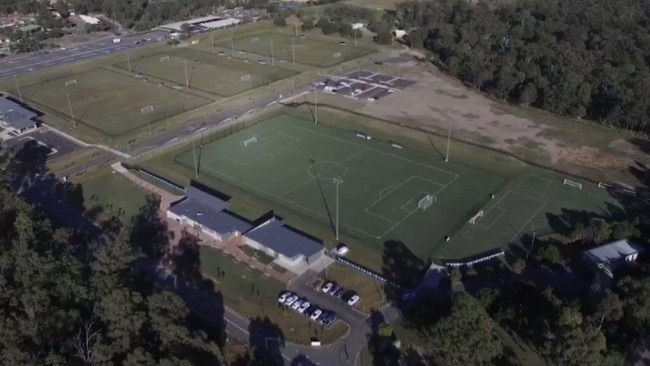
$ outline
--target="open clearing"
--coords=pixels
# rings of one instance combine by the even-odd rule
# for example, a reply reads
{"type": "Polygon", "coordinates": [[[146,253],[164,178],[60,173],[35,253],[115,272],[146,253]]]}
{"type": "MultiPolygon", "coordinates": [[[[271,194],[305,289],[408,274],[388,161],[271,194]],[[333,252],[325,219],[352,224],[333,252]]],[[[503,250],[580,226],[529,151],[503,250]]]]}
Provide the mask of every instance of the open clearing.
{"type": "Polygon", "coordinates": [[[207,99],[192,95],[150,82],[145,79],[134,78],[104,69],[97,69],[21,88],[22,96],[37,109],[42,109],[72,122],[72,115],[76,124],[82,124],[113,138],[137,129],[150,126],[161,120],[186,111],[194,109],[208,102],[207,99]]]}
{"type": "MultiPolygon", "coordinates": [[[[426,135],[416,131],[397,127],[402,133],[376,130],[340,116],[323,114],[317,125],[306,116],[287,111],[264,118],[257,124],[194,150],[189,146],[167,153],[164,158],[151,160],[151,169],[164,175],[171,170],[190,179],[197,163],[202,181],[207,183],[225,181],[252,196],[262,197],[273,206],[281,206],[320,222],[334,230],[336,215],[336,183],[339,178],[339,220],[341,230],[367,243],[379,254],[387,242],[400,242],[424,262],[431,257],[447,260],[471,257],[500,248],[532,230],[551,233],[569,212],[591,211],[600,213],[618,207],[608,192],[591,183],[542,169],[532,167],[494,152],[476,147],[454,145],[453,158],[446,163],[437,150],[410,143],[405,134],[426,135]],[[394,148],[382,134],[396,138],[403,148],[394,148]],[[563,184],[566,178],[578,181],[583,189],[563,184]],[[480,211],[473,224],[467,222],[480,211]],[[423,203],[431,196],[430,205],[423,203]]],[[[440,141],[429,140],[432,146],[440,141]]]]}
{"type": "MultiPolygon", "coordinates": [[[[131,72],[150,76],[169,83],[173,86],[185,90],[189,84],[189,90],[197,89],[223,97],[227,97],[295,75],[294,71],[269,65],[259,64],[257,60],[249,61],[238,60],[189,48],[183,48],[138,59],[130,62],[131,72]]],[[[114,65],[125,70],[129,70],[129,63],[125,62],[114,65]]]]}
{"type": "Polygon", "coordinates": [[[271,32],[248,33],[241,37],[232,39],[221,40],[215,44],[224,49],[256,54],[264,58],[264,62],[271,62],[270,58],[273,56],[277,63],[295,63],[318,67],[326,67],[331,66],[364,56],[369,55],[375,51],[371,48],[359,45],[355,48],[353,40],[343,40],[325,39],[308,34],[301,36],[295,36],[271,31],[271,32]]]}

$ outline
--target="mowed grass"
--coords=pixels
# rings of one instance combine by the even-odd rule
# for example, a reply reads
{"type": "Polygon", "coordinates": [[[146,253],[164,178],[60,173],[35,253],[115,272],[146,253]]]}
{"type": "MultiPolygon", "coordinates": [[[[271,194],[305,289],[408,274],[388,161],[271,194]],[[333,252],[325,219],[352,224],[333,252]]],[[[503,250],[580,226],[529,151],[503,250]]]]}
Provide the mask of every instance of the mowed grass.
{"type": "MultiPolygon", "coordinates": [[[[324,108],[319,113],[319,124],[314,124],[303,111],[285,109],[277,114],[261,117],[259,123],[212,142],[208,138],[199,152],[200,181],[233,196],[233,209],[245,208],[260,214],[272,209],[289,217],[288,222],[332,245],[336,210],[336,187],[333,178],[342,179],[339,188],[341,238],[351,247],[350,259],[379,272],[385,272],[383,258],[395,242],[402,243],[424,264],[431,258],[446,260],[461,260],[498,250],[527,233],[549,234],[561,229],[563,222],[571,222],[576,215],[595,214],[620,210],[620,205],[608,192],[582,179],[531,166],[512,157],[495,151],[454,141],[451,146],[451,159],[446,163],[443,158],[447,139],[384,122],[342,113],[331,113],[324,108]],[[435,197],[435,202],[425,210],[418,208],[418,201],[427,194],[435,197]],[[562,184],[565,178],[581,182],[583,189],[562,184]],[[469,219],[482,210],[484,215],[470,225],[469,219]],[[353,131],[362,131],[373,139],[358,138],[353,131]],[[394,148],[387,140],[399,141],[405,148],[394,148]],[[244,148],[243,141],[255,137],[252,141],[244,148]]],[[[187,145],[144,163],[145,167],[182,185],[192,179],[194,162],[191,145],[187,145]]],[[[258,218],[249,213],[249,219],[258,218]]]]}
{"type": "MultiPolygon", "coordinates": [[[[196,89],[223,97],[227,97],[295,75],[295,71],[269,65],[260,64],[255,60],[249,62],[209,53],[189,48],[185,48],[138,59],[130,62],[132,72],[150,76],[168,82],[173,86],[185,89],[189,81],[189,90],[196,89]]],[[[113,65],[125,70],[129,68],[128,62],[113,65]]]]}
{"type": "Polygon", "coordinates": [[[313,35],[296,36],[271,31],[262,33],[249,33],[242,37],[236,38],[232,41],[228,39],[219,41],[217,45],[222,48],[230,50],[234,47],[235,51],[241,51],[258,55],[269,61],[272,55],[278,63],[283,62],[300,64],[318,67],[327,67],[368,55],[375,51],[371,48],[359,45],[355,48],[353,40],[341,39],[339,40],[319,38],[313,35]]]}
{"type": "Polygon", "coordinates": [[[100,132],[104,135],[114,138],[140,128],[145,128],[163,119],[198,107],[208,102],[206,99],[152,83],[144,79],[134,78],[104,69],[95,69],[90,71],[21,88],[22,96],[37,109],[43,109],[69,121],[72,126],[72,115],[77,124],[82,124],[100,132]],[[142,109],[148,107],[154,109],[143,113],[142,109]]]}
{"type": "Polygon", "coordinates": [[[202,246],[200,250],[201,262],[201,270],[204,274],[217,282],[225,304],[233,309],[246,318],[267,317],[281,329],[286,340],[292,342],[303,344],[308,344],[311,337],[316,337],[327,344],[335,341],[346,333],[348,328],[346,324],[339,322],[331,328],[322,330],[320,326],[312,322],[306,317],[291,310],[284,309],[277,303],[277,297],[285,289],[280,283],[273,279],[265,277],[263,274],[232,258],[215,249],[202,246]],[[225,272],[224,276],[218,275],[225,272]]]}
{"type": "Polygon", "coordinates": [[[121,174],[116,173],[109,167],[101,167],[81,176],[76,176],[71,178],[71,182],[82,186],[83,191],[84,203],[88,210],[99,209],[99,219],[107,219],[113,216],[117,216],[124,225],[129,224],[131,219],[145,202],[146,193],[140,189],[121,174]]]}

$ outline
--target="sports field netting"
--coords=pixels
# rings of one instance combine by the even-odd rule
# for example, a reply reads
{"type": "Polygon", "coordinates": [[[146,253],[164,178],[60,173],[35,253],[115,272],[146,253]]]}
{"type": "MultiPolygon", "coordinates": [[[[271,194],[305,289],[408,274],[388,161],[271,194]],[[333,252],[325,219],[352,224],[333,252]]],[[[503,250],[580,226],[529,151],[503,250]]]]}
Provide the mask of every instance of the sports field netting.
{"type": "MultiPolygon", "coordinates": [[[[195,49],[185,48],[130,61],[132,72],[151,76],[171,83],[186,89],[186,82],[189,81],[190,90],[197,89],[223,97],[227,97],[295,75],[294,71],[278,67],[260,64],[256,60],[248,62],[201,51],[195,49]]],[[[128,63],[124,62],[114,65],[128,71],[128,63]]]]}
{"type": "MultiPolygon", "coordinates": [[[[405,149],[399,150],[384,142],[357,138],[354,133],[311,123],[293,116],[279,114],[257,125],[204,146],[199,155],[200,173],[231,183],[328,224],[334,219],[336,202],[334,178],[341,179],[340,192],[340,229],[369,241],[380,243],[390,240],[401,240],[418,256],[426,258],[445,236],[456,230],[484,203],[490,192],[496,191],[507,182],[504,178],[491,173],[444,162],[439,158],[405,149]],[[435,202],[425,210],[418,207],[418,202],[427,195],[435,196],[435,202]]],[[[176,155],[176,162],[191,170],[194,165],[194,155],[190,149],[176,155]]]]}
{"type": "Polygon", "coordinates": [[[21,88],[22,95],[29,100],[35,102],[36,106],[49,110],[65,120],[70,120],[70,105],[77,124],[82,124],[99,131],[106,136],[115,137],[140,128],[172,116],[198,107],[208,102],[206,99],[152,83],[144,79],[138,79],[103,69],[97,69],[90,71],[21,88]],[[76,79],[74,83],[69,82],[76,79]]]}
{"type": "MultiPolygon", "coordinates": [[[[275,60],[281,61],[292,62],[295,51],[295,63],[319,67],[325,67],[334,65],[374,53],[374,49],[361,46],[354,47],[353,40],[338,41],[319,39],[309,35],[303,37],[271,32],[248,34],[241,36],[235,35],[235,39],[231,42],[230,38],[219,41],[216,45],[225,49],[230,49],[234,46],[235,51],[241,51],[255,54],[265,57],[271,57],[272,52],[275,60]]],[[[201,47],[206,47],[210,44],[206,41],[201,47]]]]}

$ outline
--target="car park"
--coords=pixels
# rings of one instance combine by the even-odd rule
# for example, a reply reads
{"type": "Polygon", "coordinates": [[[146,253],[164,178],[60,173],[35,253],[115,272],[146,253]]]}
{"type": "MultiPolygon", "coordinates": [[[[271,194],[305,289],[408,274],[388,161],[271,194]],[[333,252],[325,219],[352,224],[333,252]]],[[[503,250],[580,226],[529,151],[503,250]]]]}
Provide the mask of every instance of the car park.
{"type": "Polygon", "coordinates": [[[355,294],[348,299],[347,303],[349,306],[353,306],[357,304],[360,300],[360,296],[355,294]]]}
{"type": "Polygon", "coordinates": [[[331,295],[337,298],[342,298],[342,297],[347,291],[347,289],[340,287],[335,291],[331,293],[331,295]]]}
{"type": "Polygon", "coordinates": [[[322,287],[321,289],[323,293],[327,293],[334,287],[334,283],[330,282],[326,282],[322,287]]]}
{"type": "Polygon", "coordinates": [[[329,295],[333,295],[334,293],[340,289],[340,286],[336,285],[335,283],[332,288],[327,292],[329,295]]]}
{"type": "Polygon", "coordinates": [[[303,314],[311,305],[309,301],[304,301],[299,307],[297,310],[299,313],[303,314]]]}
{"type": "Polygon", "coordinates": [[[299,299],[298,296],[294,295],[292,295],[286,300],[284,304],[288,306],[290,306],[294,303],[299,299]]]}
{"type": "Polygon", "coordinates": [[[303,300],[301,299],[297,299],[291,306],[292,309],[294,310],[298,310],[298,309],[303,302],[303,300]]]}

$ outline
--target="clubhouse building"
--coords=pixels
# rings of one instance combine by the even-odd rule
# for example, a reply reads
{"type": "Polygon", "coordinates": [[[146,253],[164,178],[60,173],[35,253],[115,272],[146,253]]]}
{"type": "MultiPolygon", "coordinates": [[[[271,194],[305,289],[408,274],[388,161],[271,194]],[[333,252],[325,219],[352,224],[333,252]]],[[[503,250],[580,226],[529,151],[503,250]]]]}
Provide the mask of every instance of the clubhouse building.
{"type": "Polygon", "coordinates": [[[274,216],[257,225],[235,215],[229,211],[229,205],[227,201],[189,185],[185,190],[185,198],[171,205],[166,214],[168,219],[178,221],[181,225],[193,228],[218,241],[226,241],[235,237],[240,237],[243,244],[272,256],[275,264],[283,267],[292,272],[300,274],[323,257],[325,248],[320,242],[284,224],[280,218],[274,216]]]}
{"type": "Polygon", "coordinates": [[[25,108],[19,104],[5,97],[0,97],[0,121],[1,127],[16,136],[29,132],[38,128],[40,122],[37,119],[37,114],[25,108]]]}
{"type": "Polygon", "coordinates": [[[636,261],[642,250],[641,247],[627,239],[622,239],[584,251],[582,255],[584,261],[598,272],[604,273],[608,277],[613,278],[616,270],[636,261]]]}

